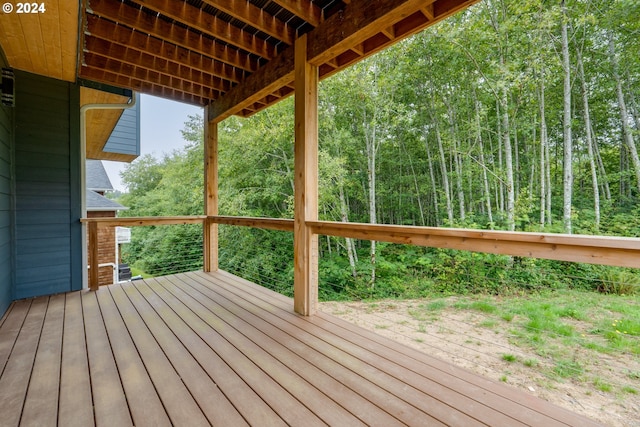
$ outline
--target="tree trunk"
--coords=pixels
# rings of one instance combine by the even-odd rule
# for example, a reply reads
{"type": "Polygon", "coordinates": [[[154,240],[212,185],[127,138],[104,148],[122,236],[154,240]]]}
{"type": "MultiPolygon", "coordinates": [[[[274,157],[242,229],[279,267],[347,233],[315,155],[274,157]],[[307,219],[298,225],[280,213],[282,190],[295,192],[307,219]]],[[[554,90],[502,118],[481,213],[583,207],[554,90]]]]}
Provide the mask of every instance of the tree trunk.
{"type": "Polygon", "coordinates": [[[442,140],[437,121],[434,121],[434,123],[439,152],[440,158],[441,171],[443,186],[443,190],[445,194],[446,200],[447,218],[448,216],[449,226],[453,225],[454,218],[453,215],[453,210],[447,169],[446,162],[442,140]]]}
{"type": "Polygon", "coordinates": [[[595,143],[592,133],[592,126],[591,122],[589,101],[583,62],[580,50],[578,48],[577,53],[578,72],[580,77],[584,113],[585,127],[585,131],[589,162],[591,175],[594,200],[594,210],[596,230],[599,230],[600,220],[600,199],[598,178],[593,146],[595,143]]]}
{"type": "Polygon", "coordinates": [[[507,204],[506,208],[507,218],[507,229],[511,231],[515,230],[515,220],[514,216],[515,206],[514,181],[512,149],[510,135],[508,107],[508,96],[506,86],[503,86],[501,93],[502,106],[503,110],[502,115],[502,135],[504,147],[504,154],[506,174],[506,178],[507,204]]]}
{"type": "Polygon", "coordinates": [[[486,208],[489,222],[490,229],[493,229],[493,219],[491,201],[491,197],[488,177],[487,172],[487,167],[485,162],[483,141],[482,134],[481,122],[480,117],[480,105],[479,101],[475,101],[476,118],[476,122],[477,132],[476,136],[479,146],[479,153],[483,176],[484,195],[486,208]]]}
{"type": "MultiPolygon", "coordinates": [[[[352,277],[357,277],[356,261],[354,255],[354,247],[353,242],[351,238],[345,238],[345,240],[348,256],[352,277]]],[[[341,218],[342,222],[348,222],[348,205],[347,205],[344,193],[344,188],[341,183],[339,186],[339,194],[341,214],[341,218]]]]}
{"type": "Polygon", "coordinates": [[[546,216],[550,214],[547,207],[547,183],[548,151],[547,128],[546,122],[545,89],[544,74],[543,74],[540,81],[540,115],[541,119],[540,128],[540,225],[544,226],[547,220],[546,216]]]}
{"type": "Polygon", "coordinates": [[[429,147],[428,139],[425,137],[425,148],[427,155],[429,172],[430,176],[433,197],[434,203],[434,209],[436,220],[436,226],[440,226],[440,218],[438,202],[438,196],[434,170],[432,158],[431,153],[429,147]]]}
{"type": "Polygon", "coordinates": [[[636,184],[639,191],[640,191],[640,160],[634,140],[631,127],[629,125],[629,118],[623,92],[618,60],[616,55],[613,35],[610,31],[608,35],[609,41],[609,54],[612,65],[613,76],[616,83],[616,87],[619,109],[620,118],[622,126],[624,141],[627,147],[635,173],[636,179],[636,184]]]}
{"type": "MultiPolygon", "coordinates": [[[[376,197],[376,145],[376,131],[375,126],[372,132],[371,138],[367,137],[368,179],[369,205],[369,220],[371,224],[377,224],[376,197]]],[[[373,289],[375,285],[376,273],[376,241],[372,240],[370,247],[371,273],[371,288],[373,289]]]]}
{"type": "Polygon", "coordinates": [[[563,185],[563,217],[564,231],[570,235],[572,231],[572,224],[571,219],[573,175],[572,162],[572,156],[573,152],[572,143],[571,108],[571,76],[569,50],[567,24],[568,19],[566,9],[565,1],[562,0],[562,22],[561,26],[562,60],[564,78],[563,109],[563,138],[564,142],[563,185]]]}
{"type": "MultiPolygon", "coordinates": [[[[504,170],[503,159],[503,151],[501,147],[502,135],[502,117],[500,105],[500,100],[497,100],[496,103],[497,124],[498,132],[497,131],[498,138],[498,169],[501,173],[501,175],[504,170]]],[[[499,191],[499,211],[503,214],[505,213],[504,190],[504,180],[500,179],[497,183],[499,191]]]]}

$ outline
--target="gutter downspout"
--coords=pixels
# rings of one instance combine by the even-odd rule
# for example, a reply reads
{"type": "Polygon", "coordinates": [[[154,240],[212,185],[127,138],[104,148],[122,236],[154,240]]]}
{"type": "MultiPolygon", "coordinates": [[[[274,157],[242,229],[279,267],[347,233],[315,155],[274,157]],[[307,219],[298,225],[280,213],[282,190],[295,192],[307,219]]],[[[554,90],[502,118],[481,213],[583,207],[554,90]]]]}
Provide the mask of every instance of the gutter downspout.
{"type": "MultiPolygon", "coordinates": [[[[129,109],[135,106],[137,101],[135,90],[127,104],[110,104],[106,103],[87,104],[80,107],[80,146],[81,151],[80,155],[81,161],[80,175],[81,185],[81,214],[83,218],[87,218],[86,195],[86,112],[90,110],[99,109],[129,109]]],[[[88,289],[88,258],[87,225],[83,221],[82,226],[82,261],[85,268],[83,268],[83,276],[82,281],[83,285],[83,289],[88,289]]]]}

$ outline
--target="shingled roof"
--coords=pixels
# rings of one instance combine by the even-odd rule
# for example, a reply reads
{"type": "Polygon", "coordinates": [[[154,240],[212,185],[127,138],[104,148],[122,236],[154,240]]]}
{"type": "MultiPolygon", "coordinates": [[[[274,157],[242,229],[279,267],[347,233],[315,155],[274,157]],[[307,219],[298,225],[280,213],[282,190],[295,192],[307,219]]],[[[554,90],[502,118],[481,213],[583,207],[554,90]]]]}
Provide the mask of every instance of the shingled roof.
{"type": "Polygon", "coordinates": [[[115,211],[128,209],[127,208],[103,196],[98,192],[113,191],[113,187],[104,167],[101,161],[97,160],[86,160],[86,203],[87,211],[115,211]]]}

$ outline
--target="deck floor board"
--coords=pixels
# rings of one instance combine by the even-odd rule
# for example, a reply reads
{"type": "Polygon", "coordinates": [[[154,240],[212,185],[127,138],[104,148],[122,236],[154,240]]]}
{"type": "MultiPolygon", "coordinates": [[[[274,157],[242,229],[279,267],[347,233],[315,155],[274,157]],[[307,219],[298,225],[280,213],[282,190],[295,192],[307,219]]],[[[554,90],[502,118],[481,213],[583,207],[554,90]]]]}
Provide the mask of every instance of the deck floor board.
{"type": "Polygon", "coordinates": [[[96,292],[79,292],[15,302],[0,325],[0,426],[37,425],[91,426],[130,425],[142,426],[175,425],[273,426],[356,425],[476,425],[587,426],[599,424],[505,385],[486,379],[324,313],[306,319],[292,312],[292,300],[225,272],[208,273],[194,272],[103,287],[96,292]]]}

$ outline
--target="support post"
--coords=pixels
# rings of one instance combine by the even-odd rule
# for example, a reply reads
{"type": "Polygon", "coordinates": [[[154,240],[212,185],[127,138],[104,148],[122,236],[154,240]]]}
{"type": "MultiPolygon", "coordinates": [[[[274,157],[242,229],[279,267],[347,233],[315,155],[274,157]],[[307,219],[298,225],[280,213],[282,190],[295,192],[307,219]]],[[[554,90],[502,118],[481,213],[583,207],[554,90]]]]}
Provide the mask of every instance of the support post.
{"type": "Polygon", "coordinates": [[[88,227],[89,253],[89,289],[92,291],[97,291],[99,287],[99,272],[98,249],[98,224],[94,221],[90,221],[88,227]]]}
{"type": "Polygon", "coordinates": [[[219,267],[218,260],[218,224],[211,221],[209,217],[213,215],[218,215],[218,206],[219,202],[218,193],[218,126],[217,122],[208,120],[208,108],[204,115],[205,119],[204,132],[205,145],[204,149],[205,163],[204,177],[205,199],[205,213],[207,216],[203,224],[203,244],[204,264],[203,268],[205,272],[217,271],[219,267]]]}
{"type": "Polygon", "coordinates": [[[318,68],[307,61],[307,35],[303,35],[295,41],[295,138],[294,155],[295,161],[294,204],[294,309],[297,313],[307,316],[315,314],[317,304],[318,286],[318,236],[314,235],[306,221],[318,220],[318,68]]]}

